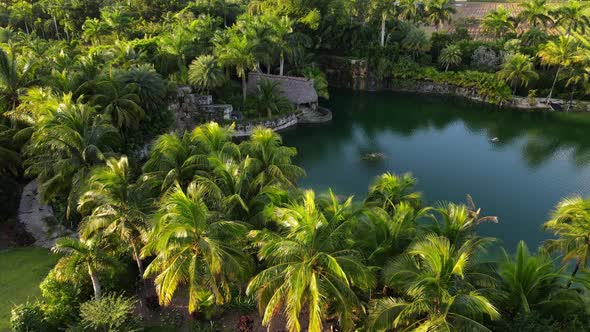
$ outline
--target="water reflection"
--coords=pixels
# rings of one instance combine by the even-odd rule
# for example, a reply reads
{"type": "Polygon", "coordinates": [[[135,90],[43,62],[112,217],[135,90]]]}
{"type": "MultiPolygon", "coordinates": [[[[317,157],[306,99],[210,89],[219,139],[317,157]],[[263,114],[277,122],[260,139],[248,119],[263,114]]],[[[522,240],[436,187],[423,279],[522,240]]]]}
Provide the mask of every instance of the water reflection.
{"type": "Polygon", "coordinates": [[[408,94],[354,92],[342,90],[332,92],[332,100],[327,104],[334,112],[334,120],[328,124],[303,127],[284,133],[285,144],[297,147],[299,154],[295,161],[307,170],[308,175],[301,185],[321,190],[331,187],[341,194],[364,195],[369,184],[375,176],[387,171],[398,173],[412,171],[419,180],[418,188],[424,192],[428,203],[444,200],[463,201],[466,193],[470,193],[487,214],[500,216],[500,225],[486,225],[482,227],[483,233],[501,238],[509,248],[514,247],[519,239],[527,239],[532,247],[548,236],[540,227],[553,205],[561,198],[573,193],[590,194],[590,114],[543,113],[502,110],[461,100],[408,94]],[[361,157],[369,153],[384,153],[384,159],[368,162],[361,157]],[[499,138],[496,143],[489,140],[495,137],[499,138]]]}

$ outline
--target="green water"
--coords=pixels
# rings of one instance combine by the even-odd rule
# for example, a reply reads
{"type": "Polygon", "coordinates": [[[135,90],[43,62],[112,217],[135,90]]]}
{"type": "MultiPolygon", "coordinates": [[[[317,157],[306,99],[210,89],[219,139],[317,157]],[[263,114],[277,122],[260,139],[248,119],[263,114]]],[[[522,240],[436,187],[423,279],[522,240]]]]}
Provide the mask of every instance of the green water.
{"type": "Polygon", "coordinates": [[[363,197],[371,180],[385,172],[411,172],[418,180],[417,190],[422,191],[428,205],[442,200],[463,201],[469,193],[485,214],[498,216],[501,223],[481,225],[481,234],[498,237],[507,248],[514,248],[518,240],[525,239],[531,247],[550,237],[541,227],[555,204],[563,197],[573,194],[590,195],[590,114],[532,113],[496,109],[458,99],[387,92],[355,92],[347,90],[332,91],[332,99],[325,105],[333,110],[333,122],[326,124],[301,127],[283,133],[285,144],[296,147],[299,153],[295,161],[307,171],[307,177],[300,182],[303,187],[324,191],[330,187],[339,194],[363,197]],[[362,155],[372,152],[385,153],[385,158],[379,162],[362,161],[362,155]],[[500,142],[490,142],[496,136],[500,142]]]}

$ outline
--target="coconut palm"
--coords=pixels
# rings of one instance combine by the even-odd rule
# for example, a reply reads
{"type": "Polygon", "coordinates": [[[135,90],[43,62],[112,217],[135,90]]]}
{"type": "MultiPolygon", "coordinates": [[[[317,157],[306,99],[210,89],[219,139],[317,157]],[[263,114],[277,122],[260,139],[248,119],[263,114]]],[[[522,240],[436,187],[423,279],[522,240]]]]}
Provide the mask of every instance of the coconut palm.
{"type": "MultiPolygon", "coordinates": [[[[435,213],[434,224],[427,226],[429,231],[441,236],[444,236],[450,240],[452,245],[459,246],[466,241],[472,238],[479,238],[476,234],[476,227],[480,224],[486,222],[498,223],[498,218],[495,216],[481,216],[481,208],[476,208],[471,196],[467,194],[467,205],[447,202],[440,203],[434,210],[435,213]]],[[[482,238],[482,240],[491,241],[493,238],[482,238]]]]}
{"type": "Polygon", "coordinates": [[[553,23],[553,19],[549,14],[548,8],[546,4],[547,0],[529,0],[524,2],[519,5],[523,10],[518,14],[517,19],[519,23],[521,22],[533,27],[545,27],[548,25],[553,23]]]}
{"type": "Polygon", "coordinates": [[[457,66],[461,64],[462,60],[462,53],[459,45],[451,44],[442,49],[438,59],[439,63],[445,67],[445,73],[449,68],[451,66],[457,66]]]}
{"type": "Polygon", "coordinates": [[[392,212],[388,212],[378,207],[372,207],[363,212],[363,218],[359,218],[359,222],[357,227],[354,232],[356,241],[355,246],[361,249],[366,256],[368,261],[375,266],[382,266],[393,257],[402,253],[415,238],[419,229],[418,220],[429,215],[430,208],[417,209],[411,206],[408,202],[403,201],[394,206],[392,212]]]}
{"type": "Polygon", "coordinates": [[[305,191],[302,201],[295,201],[274,209],[272,216],[280,228],[278,233],[265,230],[251,232],[252,237],[259,247],[258,258],[267,264],[268,268],[258,273],[249,283],[247,293],[256,295],[260,313],[263,317],[262,325],[270,325],[275,316],[284,315],[287,329],[294,332],[304,329],[311,331],[321,331],[324,320],[332,315],[339,320],[344,330],[352,329],[353,313],[362,307],[352,287],[365,291],[374,285],[374,278],[371,272],[362,262],[360,253],[355,250],[346,248],[342,239],[354,222],[347,214],[351,204],[350,199],[341,205],[333,195],[331,198],[332,206],[321,208],[316,200],[313,191],[305,191]],[[301,314],[308,316],[308,327],[302,327],[300,321],[301,314]]]}
{"type": "Polygon", "coordinates": [[[538,53],[538,55],[542,63],[548,65],[557,66],[557,70],[549,93],[546,100],[547,104],[550,100],[554,89],[562,69],[571,65],[575,58],[578,46],[577,40],[570,36],[560,36],[557,41],[551,41],[541,47],[538,53]]]}
{"type": "Polygon", "coordinates": [[[141,184],[135,184],[132,180],[127,157],[123,156],[119,159],[112,158],[106,161],[106,166],[94,169],[88,180],[87,189],[80,199],[78,207],[78,211],[83,215],[88,215],[81,224],[80,231],[82,238],[88,238],[99,232],[109,235],[116,234],[131,250],[132,256],[136,263],[141,277],[143,277],[143,264],[140,257],[140,252],[142,245],[142,237],[148,230],[147,220],[151,205],[151,196],[141,184]]]}
{"type": "Polygon", "coordinates": [[[151,181],[155,181],[165,191],[177,182],[184,188],[193,180],[194,176],[204,172],[210,168],[208,157],[213,154],[222,158],[239,156],[239,149],[231,140],[232,127],[226,128],[220,126],[215,122],[196,127],[191,134],[187,132],[181,135],[169,134],[161,135],[154,144],[149,154],[148,160],[143,167],[143,171],[151,181]]]}
{"type": "Polygon", "coordinates": [[[100,37],[104,32],[105,28],[104,23],[97,18],[87,18],[82,27],[83,33],[83,38],[88,41],[89,41],[94,45],[101,42],[100,37]]]}
{"type": "Polygon", "coordinates": [[[32,78],[33,65],[31,61],[28,61],[21,65],[17,59],[15,52],[7,52],[2,48],[0,46],[0,98],[6,99],[8,105],[12,108],[16,108],[22,89],[33,85],[35,81],[32,78]]]}
{"type": "Polygon", "coordinates": [[[449,0],[430,0],[426,2],[425,11],[426,9],[426,21],[435,26],[437,31],[440,31],[443,27],[445,22],[450,23],[452,19],[452,14],[456,12],[454,4],[449,0]]]}
{"type": "Polygon", "coordinates": [[[240,249],[239,240],[245,238],[247,226],[240,222],[220,220],[215,213],[211,212],[203,201],[204,189],[192,182],[185,192],[178,184],[162,198],[161,206],[155,217],[155,225],[142,252],[144,257],[157,255],[145,270],[145,278],[155,276],[155,282],[160,304],[168,306],[179,286],[186,286],[188,290],[188,312],[192,313],[199,310],[199,292],[210,291],[216,304],[224,304],[230,300],[230,283],[244,281],[251,269],[251,259],[240,249]]]}
{"type": "Polygon", "coordinates": [[[283,92],[281,90],[280,82],[263,79],[257,83],[257,93],[254,100],[257,108],[261,113],[264,112],[270,120],[274,114],[284,113],[287,112],[293,108],[292,104],[287,98],[283,96],[283,92]]]}
{"type": "Polygon", "coordinates": [[[459,246],[455,246],[445,237],[431,234],[411,245],[407,251],[385,267],[383,274],[385,283],[403,295],[399,297],[387,297],[373,301],[369,314],[368,325],[369,330],[404,330],[437,331],[465,330],[474,331],[489,331],[482,323],[483,317],[495,320],[500,318],[499,312],[487,295],[494,286],[493,278],[478,272],[474,257],[481,244],[481,239],[471,239],[459,246]]]}
{"type": "Polygon", "coordinates": [[[406,173],[400,176],[390,173],[385,173],[374,180],[369,189],[368,195],[365,201],[365,205],[369,207],[373,206],[377,206],[390,213],[401,203],[407,203],[416,208],[421,205],[421,193],[413,191],[416,181],[416,180],[410,173],[406,173]]]}
{"type": "Polygon", "coordinates": [[[208,93],[212,89],[219,87],[225,82],[225,75],[223,71],[219,66],[215,58],[211,55],[201,55],[193,61],[189,67],[188,77],[190,84],[208,93]]]}
{"type": "Polygon", "coordinates": [[[502,37],[511,32],[514,31],[514,19],[510,16],[510,12],[503,7],[502,5],[498,5],[497,9],[489,12],[485,15],[481,23],[481,26],[485,32],[495,37],[502,37]]]}
{"type": "Polygon", "coordinates": [[[273,32],[273,41],[279,52],[279,75],[283,77],[284,71],[284,66],[285,56],[292,53],[292,49],[289,40],[289,36],[293,31],[293,26],[294,22],[286,16],[279,18],[272,26],[273,32]]]}
{"type": "Polygon", "coordinates": [[[74,275],[87,273],[91,280],[94,292],[95,299],[100,300],[102,293],[102,289],[99,277],[100,271],[118,264],[118,260],[107,252],[108,245],[106,239],[100,236],[87,239],[83,239],[79,240],[74,238],[66,237],[58,239],[52,249],[53,253],[66,254],[58,262],[55,268],[57,273],[58,278],[69,280],[74,275]]]}
{"type": "Polygon", "coordinates": [[[534,68],[534,65],[531,57],[520,53],[516,53],[508,57],[503,64],[498,74],[500,78],[508,82],[513,88],[513,95],[516,95],[516,90],[519,86],[526,87],[531,80],[535,80],[539,77],[534,68]]]}
{"type": "Polygon", "coordinates": [[[566,111],[569,111],[572,105],[576,89],[580,85],[586,88],[586,94],[590,92],[590,87],[587,86],[590,81],[590,66],[583,64],[577,63],[572,66],[568,67],[565,75],[567,78],[565,86],[567,87],[571,87],[570,97],[566,111]]]}
{"type": "Polygon", "coordinates": [[[75,207],[81,194],[82,189],[92,166],[102,164],[105,158],[119,142],[119,136],[116,129],[101,117],[97,115],[95,110],[88,105],[71,102],[71,96],[65,96],[51,119],[41,124],[32,136],[29,145],[25,147],[26,163],[27,168],[25,174],[29,176],[36,176],[40,184],[39,189],[44,199],[48,200],[67,196],[67,203],[66,216],[68,217],[75,207]]]}
{"type": "Polygon", "coordinates": [[[590,6],[588,3],[574,0],[561,5],[556,9],[552,13],[555,18],[555,25],[566,29],[566,34],[569,35],[573,32],[581,32],[583,35],[586,31],[586,28],[590,26],[590,16],[588,16],[587,11],[590,6]]]}
{"type": "Polygon", "coordinates": [[[409,21],[416,23],[416,21],[419,17],[417,2],[416,0],[402,0],[397,2],[397,17],[402,20],[409,21]]]}
{"type": "Polygon", "coordinates": [[[216,57],[222,65],[235,67],[237,76],[242,79],[242,88],[243,100],[246,101],[246,87],[247,71],[254,67],[254,57],[251,50],[251,44],[245,36],[239,36],[234,33],[230,33],[229,37],[225,43],[217,43],[215,47],[215,53],[216,57]]]}
{"type": "Polygon", "coordinates": [[[91,102],[102,110],[109,120],[118,128],[125,130],[131,128],[137,128],[141,120],[145,115],[144,109],[139,105],[140,99],[138,93],[139,87],[138,83],[126,82],[120,77],[116,77],[110,74],[109,76],[95,83],[95,92],[90,99],[91,102]]]}
{"type": "Polygon", "coordinates": [[[546,241],[545,246],[550,252],[560,252],[563,256],[563,262],[574,260],[575,264],[574,268],[572,272],[572,278],[576,275],[580,268],[584,269],[587,265],[590,251],[590,199],[585,199],[579,196],[566,198],[559,202],[551,214],[551,219],[544,224],[544,228],[552,232],[559,238],[546,241]]]}
{"type": "Polygon", "coordinates": [[[376,19],[380,20],[380,46],[383,47],[385,46],[386,28],[387,23],[390,18],[395,15],[395,8],[390,1],[386,0],[374,0],[370,2],[369,14],[368,17],[372,19],[376,19]]]}
{"type": "Polygon", "coordinates": [[[266,186],[274,184],[284,185],[290,187],[295,186],[297,180],[305,174],[304,170],[297,166],[292,164],[292,159],[296,154],[296,150],[293,148],[282,146],[282,137],[270,129],[266,128],[255,128],[249,140],[245,141],[240,144],[240,149],[243,155],[247,155],[252,158],[253,179],[252,185],[259,189],[266,186]]]}

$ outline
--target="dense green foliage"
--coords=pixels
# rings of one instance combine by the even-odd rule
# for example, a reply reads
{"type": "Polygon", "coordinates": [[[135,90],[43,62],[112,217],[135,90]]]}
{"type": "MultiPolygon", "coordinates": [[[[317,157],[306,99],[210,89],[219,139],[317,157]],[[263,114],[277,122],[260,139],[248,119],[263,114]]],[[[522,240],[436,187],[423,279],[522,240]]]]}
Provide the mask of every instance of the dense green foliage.
{"type": "Polygon", "coordinates": [[[489,330],[524,329],[589,330],[587,259],[588,201],[578,197],[560,203],[545,227],[558,237],[537,253],[520,244],[513,255],[506,253],[497,261],[484,261],[484,251],[492,240],[478,236],[476,228],[482,222],[499,222],[495,217],[481,215],[469,196],[466,204],[446,203],[433,207],[423,206],[411,175],[384,174],[373,182],[364,201],[300,190],[296,183],[306,172],[292,163],[296,150],[283,146],[280,135],[258,127],[250,138],[238,144],[232,138],[233,128],[207,123],[182,133],[169,133],[173,121],[167,105],[180,86],[189,85],[230,105],[247,117],[268,118],[294,110],[275,82],[262,80],[254,93],[246,92],[249,71],[311,77],[320,97],[329,98],[327,73],[330,59],[366,58],[370,71],[386,86],[404,86],[429,82],[458,86],[493,103],[504,104],[530,88],[547,97],[583,98],[589,93],[590,53],[588,4],[573,1],[548,11],[543,0],[523,2],[523,11],[517,16],[500,6],[478,23],[493,41],[472,40],[465,22],[455,22],[453,33],[444,32],[453,19],[454,5],[448,0],[404,0],[394,3],[378,0],[226,0],[222,1],[104,0],[82,1],[52,0],[11,0],[0,3],[0,193],[3,203],[0,212],[14,213],[16,190],[4,190],[36,178],[43,198],[57,213],[57,221],[79,232],[79,238],[58,239],[53,251],[64,254],[42,285],[40,300],[15,307],[12,321],[14,330],[44,329],[128,330],[136,327],[130,317],[135,303],[117,292],[144,297],[154,284],[160,306],[186,300],[188,312],[212,317],[230,309],[237,293],[249,303],[256,303],[265,326],[284,322],[288,331],[365,328],[369,330],[489,330]],[[545,251],[563,258],[561,265],[545,251]],[[573,260],[574,272],[565,271],[573,260]]]}

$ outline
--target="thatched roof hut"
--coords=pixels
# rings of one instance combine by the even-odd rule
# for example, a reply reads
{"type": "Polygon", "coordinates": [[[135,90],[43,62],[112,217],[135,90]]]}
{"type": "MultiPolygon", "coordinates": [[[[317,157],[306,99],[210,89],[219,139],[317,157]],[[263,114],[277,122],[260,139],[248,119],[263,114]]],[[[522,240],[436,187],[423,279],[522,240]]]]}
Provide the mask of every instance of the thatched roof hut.
{"type": "Polygon", "coordinates": [[[258,82],[265,79],[275,81],[280,83],[280,87],[283,94],[287,99],[297,106],[302,105],[317,105],[318,101],[318,96],[313,84],[313,80],[308,78],[287,76],[270,75],[257,72],[250,72],[248,76],[248,93],[252,94],[256,93],[258,82]]]}

